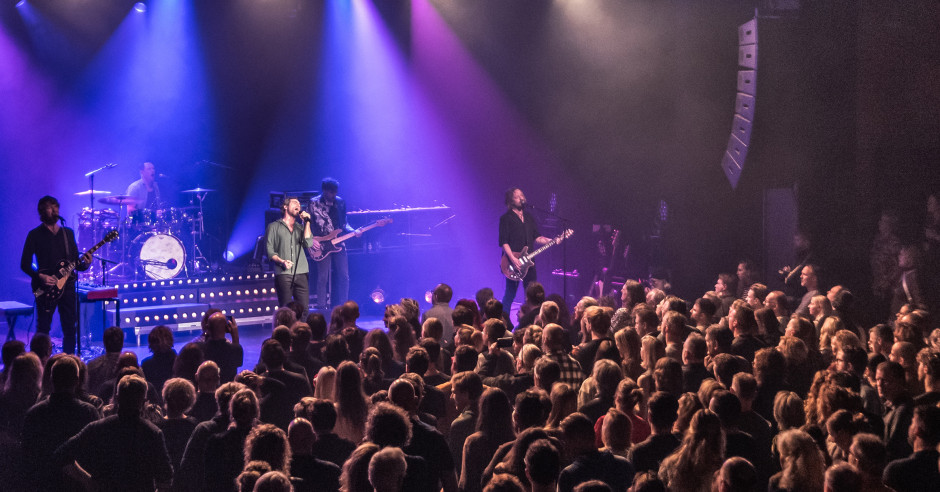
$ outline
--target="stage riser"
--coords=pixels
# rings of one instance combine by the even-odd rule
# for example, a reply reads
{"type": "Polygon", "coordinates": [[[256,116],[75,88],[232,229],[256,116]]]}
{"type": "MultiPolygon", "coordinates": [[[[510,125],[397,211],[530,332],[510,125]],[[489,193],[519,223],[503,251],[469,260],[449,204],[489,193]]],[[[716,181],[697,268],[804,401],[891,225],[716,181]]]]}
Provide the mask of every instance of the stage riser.
{"type": "Polygon", "coordinates": [[[177,279],[142,282],[130,282],[116,285],[118,292],[117,301],[120,305],[120,320],[116,320],[116,311],[113,300],[105,306],[100,302],[82,304],[82,326],[86,334],[90,329],[93,340],[100,340],[104,327],[118,325],[124,331],[127,345],[146,344],[146,336],[155,326],[165,325],[175,332],[197,336],[201,331],[201,318],[209,308],[222,309],[225,314],[233,316],[241,327],[270,324],[278,305],[273,287],[274,281],[272,273],[258,275],[222,276],[193,279],[177,279]]]}

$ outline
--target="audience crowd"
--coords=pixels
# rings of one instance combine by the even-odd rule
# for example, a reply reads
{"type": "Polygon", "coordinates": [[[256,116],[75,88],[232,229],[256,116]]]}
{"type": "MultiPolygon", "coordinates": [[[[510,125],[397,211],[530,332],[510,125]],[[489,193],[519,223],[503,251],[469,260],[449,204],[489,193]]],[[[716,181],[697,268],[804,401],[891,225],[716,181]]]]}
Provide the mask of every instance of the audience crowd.
{"type": "Polygon", "coordinates": [[[940,333],[929,294],[938,286],[919,268],[925,255],[922,247],[894,247],[883,240],[873,252],[899,255],[894,265],[881,256],[874,291],[894,308],[877,325],[863,326],[851,291],[824,284],[820,266],[806,260],[790,278],[801,284],[773,292],[758,279],[751,261],[741,261],[737,274],[719,274],[715,289],[691,301],[629,279],[615,296],[580,299],[572,308],[534,281],[526,287],[526,300],[514,321],[489,288],[452,304],[452,288],[442,283],[433,291],[433,306],[423,313],[411,298],[385,308],[385,329],[364,330],[357,325],[359,306],[351,300],[333,310],[329,319],[288,306],[278,309],[258,361],[245,361],[237,324],[216,309],[205,313],[202,337],[175,350],[172,330],[158,326],[147,336],[152,355],[141,361],[123,349],[123,331],[112,327],[104,333],[105,354],[88,362],[53,351],[47,336],[35,335],[28,348],[16,340],[3,344],[0,402],[0,490],[417,491],[888,491],[940,491],[940,333]]]}

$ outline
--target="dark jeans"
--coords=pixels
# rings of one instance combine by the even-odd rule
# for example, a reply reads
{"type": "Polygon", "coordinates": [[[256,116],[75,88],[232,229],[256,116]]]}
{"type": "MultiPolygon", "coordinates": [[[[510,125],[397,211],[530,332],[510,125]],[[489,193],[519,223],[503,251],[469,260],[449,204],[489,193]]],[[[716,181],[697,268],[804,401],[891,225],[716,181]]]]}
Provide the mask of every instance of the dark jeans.
{"type": "MultiPolygon", "coordinates": [[[[516,296],[520,282],[511,280],[506,277],[506,287],[504,296],[502,302],[504,312],[508,314],[510,311],[512,303],[516,296]]],[[[537,280],[536,268],[533,265],[528,271],[522,282],[525,288],[533,281],[537,280]]]]}
{"type": "Polygon", "coordinates": [[[302,307],[305,313],[309,303],[308,273],[301,274],[284,274],[276,275],[275,280],[275,289],[277,294],[279,306],[283,307],[292,300],[298,302],[302,307]]]}
{"type": "Polygon", "coordinates": [[[317,286],[317,305],[325,309],[340,305],[348,300],[349,284],[349,272],[347,251],[342,249],[317,262],[318,273],[317,286]],[[327,288],[331,281],[332,276],[332,287],[329,291],[329,305],[327,301],[327,288]]]}
{"type": "Polygon", "coordinates": [[[77,308],[76,306],[77,302],[74,281],[69,281],[64,288],[62,296],[58,301],[55,309],[47,313],[37,307],[37,333],[44,333],[48,335],[51,329],[53,315],[58,309],[63,335],[63,352],[70,354],[74,354],[76,350],[77,336],[77,308]]]}

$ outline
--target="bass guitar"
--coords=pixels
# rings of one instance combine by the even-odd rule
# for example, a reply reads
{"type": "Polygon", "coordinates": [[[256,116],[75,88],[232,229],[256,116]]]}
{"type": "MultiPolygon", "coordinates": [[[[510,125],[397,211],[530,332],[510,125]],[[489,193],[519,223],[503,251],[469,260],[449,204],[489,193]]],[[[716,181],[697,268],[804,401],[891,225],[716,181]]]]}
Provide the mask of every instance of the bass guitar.
{"type": "MultiPolygon", "coordinates": [[[[319,241],[321,249],[309,248],[308,252],[314,261],[320,261],[326,258],[331,254],[345,249],[342,243],[347,240],[356,235],[356,232],[351,232],[323,241],[319,241]]],[[[363,233],[377,227],[382,227],[394,221],[390,218],[385,219],[381,219],[373,223],[358,229],[359,233],[363,233]]]]}
{"type": "Polygon", "coordinates": [[[560,243],[569,237],[573,234],[573,230],[568,229],[541,247],[529,253],[528,246],[524,247],[522,251],[512,253],[515,258],[519,260],[521,267],[517,269],[505,254],[501,255],[500,269],[504,276],[511,280],[520,281],[525,277],[530,267],[534,266],[533,258],[540,254],[551,247],[560,243]]]}
{"type": "MultiPolygon", "coordinates": [[[[49,312],[53,310],[64,292],[64,288],[76,266],[78,262],[70,262],[65,260],[61,260],[53,271],[41,270],[39,273],[52,276],[57,280],[51,285],[46,285],[40,280],[38,276],[32,281],[31,286],[36,299],[37,307],[45,312],[49,312]]],[[[112,230],[106,234],[102,240],[80,256],[87,254],[92,254],[107,243],[111,242],[118,238],[119,234],[117,230],[112,230]]]]}

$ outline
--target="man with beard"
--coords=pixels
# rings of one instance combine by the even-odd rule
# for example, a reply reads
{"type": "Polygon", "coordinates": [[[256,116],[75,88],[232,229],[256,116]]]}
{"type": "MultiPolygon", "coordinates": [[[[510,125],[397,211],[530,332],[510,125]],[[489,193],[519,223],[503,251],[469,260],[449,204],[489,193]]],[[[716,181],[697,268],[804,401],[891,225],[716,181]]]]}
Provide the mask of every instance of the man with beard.
{"type": "Polygon", "coordinates": [[[278,298],[279,306],[284,306],[292,300],[300,304],[306,313],[309,300],[308,273],[309,269],[305,253],[306,248],[318,249],[320,245],[313,238],[310,227],[310,214],[302,210],[299,200],[294,197],[286,197],[283,201],[281,207],[283,214],[280,219],[269,224],[266,230],[266,246],[268,258],[274,266],[275,274],[275,288],[278,298]],[[302,227],[299,220],[303,220],[302,227]]]}
{"type": "MultiPolygon", "coordinates": [[[[533,215],[525,210],[526,202],[525,196],[520,188],[511,188],[506,192],[505,203],[508,209],[499,219],[499,242],[502,252],[514,267],[521,268],[521,262],[512,254],[522,251],[524,247],[528,246],[530,251],[550,242],[550,238],[539,235],[533,215]]],[[[520,282],[507,278],[505,292],[502,302],[504,309],[509,310],[516,295],[520,282]]],[[[537,278],[536,271],[533,265],[528,271],[522,281],[525,286],[537,278]]]]}
{"type": "MultiPolygon", "coordinates": [[[[86,253],[80,258],[73,230],[64,226],[64,220],[59,215],[59,203],[56,198],[46,195],[38,201],[38,211],[42,224],[31,230],[27,235],[21,258],[21,270],[32,278],[34,286],[49,287],[54,286],[57,280],[55,276],[60,261],[76,262],[75,270],[84,271],[88,269],[91,263],[91,253],[86,253]],[[33,268],[32,264],[34,255],[38,271],[33,268]]],[[[63,289],[63,293],[50,309],[37,308],[37,333],[49,333],[54,312],[58,309],[63,333],[63,351],[71,354],[75,352],[77,340],[76,336],[77,306],[75,291],[76,274],[73,270],[63,289]]]]}

